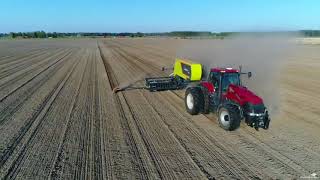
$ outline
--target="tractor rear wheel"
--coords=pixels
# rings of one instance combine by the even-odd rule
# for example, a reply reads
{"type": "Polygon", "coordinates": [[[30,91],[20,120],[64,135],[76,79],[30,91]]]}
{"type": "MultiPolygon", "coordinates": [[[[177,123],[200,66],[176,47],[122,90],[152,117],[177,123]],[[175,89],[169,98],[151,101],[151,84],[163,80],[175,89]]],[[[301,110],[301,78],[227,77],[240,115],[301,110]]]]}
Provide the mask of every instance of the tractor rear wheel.
{"type": "Polygon", "coordinates": [[[224,129],[228,131],[232,131],[238,128],[239,128],[241,119],[239,110],[236,106],[232,105],[223,105],[225,106],[221,107],[218,113],[218,117],[220,126],[224,129]]]}
{"type": "Polygon", "coordinates": [[[211,111],[209,111],[210,102],[209,93],[208,89],[204,87],[204,88],[201,89],[201,92],[203,97],[202,112],[203,114],[207,114],[211,111]]]}
{"type": "Polygon", "coordinates": [[[202,91],[198,88],[189,88],[186,90],[185,97],[185,104],[187,112],[192,115],[197,115],[201,111],[203,102],[203,97],[200,91],[202,91]]]}

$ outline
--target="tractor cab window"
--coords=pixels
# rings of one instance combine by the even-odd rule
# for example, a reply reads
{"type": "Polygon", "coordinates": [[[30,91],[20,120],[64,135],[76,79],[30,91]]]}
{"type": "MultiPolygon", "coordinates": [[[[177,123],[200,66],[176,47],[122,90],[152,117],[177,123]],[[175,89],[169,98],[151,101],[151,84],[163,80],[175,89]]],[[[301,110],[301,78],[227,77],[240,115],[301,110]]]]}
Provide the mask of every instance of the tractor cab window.
{"type": "Polygon", "coordinates": [[[218,90],[219,84],[220,74],[215,72],[211,72],[210,75],[209,83],[210,82],[213,84],[215,89],[218,90]]]}
{"type": "Polygon", "coordinates": [[[240,85],[240,81],[239,74],[237,73],[227,73],[223,75],[222,82],[222,92],[226,92],[230,84],[239,85],[240,85]]]}

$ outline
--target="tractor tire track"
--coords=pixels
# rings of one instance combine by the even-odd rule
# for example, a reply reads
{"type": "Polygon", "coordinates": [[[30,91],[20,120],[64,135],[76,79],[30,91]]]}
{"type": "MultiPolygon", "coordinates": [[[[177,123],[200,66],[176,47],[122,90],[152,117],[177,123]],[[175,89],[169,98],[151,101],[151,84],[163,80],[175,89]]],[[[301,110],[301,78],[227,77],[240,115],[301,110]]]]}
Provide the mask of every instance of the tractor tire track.
{"type": "Polygon", "coordinates": [[[13,66],[8,67],[10,68],[3,69],[1,70],[0,77],[1,83],[5,82],[9,79],[10,81],[10,77],[15,76],[13,75],[21,73],[28,69],[35,67],[40,66],[43,64],[48,63],[48,61],[47,61],[50,57],[58,55],[67,50],[57,50],[55,51],[49,51],[48,53],[33,57],[33,58],[20,64],[13,66]]]}
{"type": "MultiPolygon", "coordinates": [[[[212,176],[209,172],[205,170],[201,164],[198,162],[201,162],[197,159],[195,159],[193,155],[184,144],[181,139],[182,138],[178,138],[179,135],[174,132],[169,128],[171,132],[172,133],[173,133],[179,142],[185,149],[186,151],[193,160],[203,172],[209,178],[217,177],[217,173],[216,176],[212,176]]],[[[238,174],[234,174],[233,177],[242,177],[242,178],[246,177],[249,178],[245,175],[250,174],[255,174],[252,170],[250,173],[245,171],[245,169],[239,169],[237,170],[233,170],[233,172],[238,172],[238,174]],[[239,174],[243,173],[242,174],[242,175],[239,174]]],[[[144,65],[144,70],[150,72],[153,70],[155,72],[160,71],[159,68],[158,68],[154,66],[150,66],[148,63],[148,66],[146,66],[144,65]],[[148,67],[147,70],[146,67],[148,67]]],[[[140,59],[138,61],[140,64],[145,64],[142,59],[136,57],[134,56],[129,56],[130,58],[126,58],[128,62],[129,61],[135,61],[138,59],[140,59]]],[[[220,163],[220,167],[221,165],[223,167],[223,163],[224,164],[230,164],[235,163],[233,160],[232,162],[228,162],[220,163]]],[[[220,161],[226,159],[226,157],[221,157],[217,159],[220,160],[220,161]]],[[[161,118],[161,114],[157,112],[157,109],[153,107],[153,108],[158,114],[161,118]]],[[[239,164],[238,162],[238,167],[240,167],[244,165],[241,163],[239,164]]],[[[221,154],[221,152],[224,153],[223,149],[220,153],[217,153],[218,151],[214,154],[221,154]]],[[[224,173],[220,174],[219,173],[218,178],[220,175],[220,179],[223,174],[224,173]]],[[[147,102],[154,101],[159,101],[157,100],[150,100],[147,102]]],[[[225,167],[221,169],[227,169],[225,166],[224,166],[225,167]]],[[[137,65],[136,63],[134,67],[138,66],[137,65]]],[[[229,176],[232,174],[230,171],[229,176]]],[[[167,123],[166,125],[169,127],[167,123]]],[[[224,172],[227,174],[229,173],[224,172]]],[[[124,56],[127,57],[129,57],[128,56],[124,56]]],[[[165,114],[167,113],[162,113],[165,114]]],[[[173,113],[168,113],[171,114],[173,113]]]]}
{"type": "MultiPolygon", "coordinates": [[[[261,141],[257,141],[255,136],[248,137],[248,135],[246,132],[240,136],[231,135],[232,139],[238,139],[242,142],[241,146],[248,151],[250,149],[250,151],[255,150],[251,153],[257,154],[257,157],[269,157],[264,161],[252,162],[248,167],[254,167],[257,162],[263,167],[268,168],[264,163],[271,160],[270,165],[272,168],[274,173],[281,171],[281,173],[278,173],[278,177],[283,177],[284,174],[288,177],[298,177],[298,174],[307,174],[312,172],[305,170],[301,165],[291,162],[292,160],[283,154],[279,153],[275,150],[268,148],[269,145],[266,144],[261,141]],[[245,148],[250,146],[251,148],[245,148]],[[260,153],[264,152],[264,154],[260,153]],[[267,148],[262,148],[265,147],[267,148]]],[[[151,72],[156,73],[154,72],[161,73],[157,67],[140,58],[130,54],[126,52],[118,46],[112,43],[112,46],[118,47],[117,52],[122,51],[122,56],[131,56],[131,58],[127,58],[128,61],[134,61],[138,63],[140,67],[141,67],[146,71],[150,73],[151,72]],[[143,68],[143,64],[147,65],[148,68],[143,68]]],[[[243,154],[239,165],[246,163],[248,158],[245,158],[245,155],[243,154]]],[[[212,141],[217,138],[215,138],[211,135],[207,135],[209,140],[210,138],[213,143],[219,144],[223,144],[216,141],[212,141]]],[[[233,153],[235,157],[239,157],[240,153],[233,153]]],[[[227,152],[234,152],[230,148],[227,152]]],[[[205,118],[209,119],[208,117],[205,118]]],[[[221,148],[224,149],[225,147],[221,148]]],[[[131,63],[134,64],[136,63],[131,63]]]]}
{"type": "Polygon", "coordinates": [[[48,48],[47,48],[40,48],[42,49],[37,49],[33,51],[31,50],[27,52],[24,54],[17,56],[18,55],[13,55],[7,58],[1,60],[0,63],[0,69],[2,70],[4,68],[10,67],[11,64],[15,64],[21,62],[22,62],[29,59],[34,59],[32,58],[48,53],[44,51],[48,50],[48,48]]]}
{"type": "Polygon", "coordinates": [[[62,140],[61,140],[58,148],[58,152],[55,158],[55,163],[53,163],[53,165],[51,169],[50,178],[53,179],[59,179],[61,175],[61,169],[63,169],[64,163],[67,157],[66,158],[67,155],[65,147],[65,144],[67,140],[67,137],[70,132],[71,125],[72,121],[71,122],[71,117],[74,112],[75,107],[77,102],[79,101],[80,87],[82,86],[84,78],[84,75],[87,67],[88,61],[88,59],[85,59],[89,56],[85,56],[84,59],[85,60],[84,67],[81,67],[79,71],[81,72],[80,75],[81,73],[80,81],[77,89],[75,98],[73,99],[72,106],[70,109],[70,111],[68,113],[67,119],[66,126],[62,132],[63,136],[62,140]]]}
{"type": "MultiPolygon", "coordinates": [[[[170,178],[177,177],[181,176],[180,172],[174,172],[174,170],[172,170],[177,168],[168,168],[171,166],[175,166],[173,165],[168,165],[168,160],[165,160],[165,158],[158,155],[163,150],[155,147],[156,145],[150,140],[153,139],[155,140],[159,138],[152,137],[154,138],[151,138],[151,134],[147,134],[151,131],[150,126],[149,128],[143,127],[147,125],[139,121],[144,120],[140,117],[139,111],[136,110],[131,104],[129,105],[128,99],[129,98],[136,96],[137,95],[127,96],[125,92],[123,95],[126,102],[129,106],[130,111],[134,118],[136,126],[137,126],[140,132],[141,136],[144,140],[145,144],[147,144],[148,150],[155,163],[156,163],[157,169],[161,169],[160,173],[163,178],[170,178]],[[145,129],[150,129],[146,132],[145,129]],[[138,116],[140,118],[138,118],[134,116],[138,116]]],[[[204,175],[199,175],[202,173],[196,173],[196,171],[194,171],[195,174],[184,174],[185,177],[200,177],[204,175]]],[[[129,63],[129,59],[127,59],[128,57],[124,58],[123,55],[118,57],[127,61],[122,63],[122,64],[129,63]]],[[[134,69],[138,69],[137,65],[133,66],[132,62],[130,67],[134,69]]],[[[186,159],[188,159],[188,163],[192,163],[192,161],[190,157],[186,159]]],[[[169,136],[171,140],[171,138],[176,139],[171,135],[169,136]]],[[[157,119],[157,115],[153,117],[157,119]]],[[[199,168],[197,171],[201,172],[199,168]]],[[[182,158],[179,160],[184,161],[182,158]]],[[[119,51],[115,51],[116,54],[119,51]]],[[[117,61],[120,62],[120,59],[117,61]]]]}
{"type": "Polygon", "coordinates": [[[6,122],[10,120],[10,116],[20,108],[23,104],[23,102],[30,98],[37,90],[44,83],[50,78],[50,75],[52,75],[62,67],[63,63],[63,61],[69,56],[64,56],[60,58],[58,58],[55,62],[51,64],[46,68],[18,87],[12,91],[3,98],[0,101],[2,103],[0,107],[1,116],[0,117],[0,125],[2,125],[6,122]],[[48,75],[43,78],[44,79],[39,79],[43,73],[48,75]],[[39,82],[34,85],[32,83],[32,82],[37,80],[39,82]],[[49,73],[51,74],[46,74],[49,73]]]}
{"type": "Polygon", "coordinates": [[[86,59],[86,64],[81,69],[81,78],[73,105],[68,116],[67,126],[63,134],[62,140],[60,143],[55,162],[50,174],[51,179],[90,178],[99,178],[102,167],[100,164],[97,168],[93,157],[98,156],[104,156],[98,152],[94,151],[93,145],[95,145],[93,139],[93,121],[95,120],[92,106],[96,103],[92,95],[96,88],[91,81],[92,77],[91,76],[95,71],[95,53],[88,51],[86,59]]]}
{"type": "Polygon", "coordinates": [[[164,97],[162,95],[158,95],[157,98],[159,100],[152,100],[152,97],[147,97],[149,93],[143,93],[145,98],[148,99],[148,102],[155,102],[150,104],[158,114],[162,118],[164,122],[186,150],[197,164],[206,174],[209,179],[214,178],[226,178],[230,177],[238,179],[238,178],[243,179],[267,178],[268,176],[259,172],[257,172],[255,168],[250,168],[250,166],[246,166],[244,162],[248,162],[243,160],[239,160],[239,156],[230,153],[226,148],[219,146],[219,143],[210,143],[211,140],[205,137],[201,131],[193,122],[189,120],[185,122],[183,119],[190,119],[182,114],[173,106],[167,101],[163,101],[164,97]],[[164,104],[172,108],[164,109],[159,107],[164,104]],[[169,114],[179,114],[177,115],[172,115],[175,117],[167,116],[165,115],[169,114]],[[190,145],[191,138],[194,144],[190,145]],[[181,131],[180,128],[185,129],[184,131],[181,131]],[[177,123],[177,119],[181,120],[177,123]],[[184,140],[188,138],[188,141],[184,140]],[[202,148],[205,151],[201,151],[202,148]],[[213,164],[210,162],[216,162],[213,164]]]}
{"type": "Polygon", "coordinates": [[[18,72],[27,68],[31,65],[35,65],[39,64],[45,60],[46,60],[46,57],[50,57],[50,56],[55,54],[60,51],[54,51],[52,52],[50,51],[43,54],[39,55],[27,60],[23,60],[21,61],[23,62],[19,63],[9,66],[5,65],[5,68],[2,68],[0,72],[0,79],[2,79],[18,72]]]}
{"type": "MultiPolygon", "coordinates": [[[[140,178],[146,179],[150,177],[158,179],[162,173],[157,169],[155,167],[154,161],[151,161],[150,153],[145,143],[142,138],[141,134],[138,130],[135,123],[136,121],[133,116],[126,101],[124,96],[120,94],[119,96],[115,95],[112,95],[115,105],[120,117],[120,124],[123,129],[126,140],[127,145],[130,147],[130,151],[133,155],[135,160],[132,162],[139,170],[139,174],[140,178]],[[151,164],[148,162],[152,162],[151,164]]],[[[114,72],[109,63],[110,63],[104,54],[100,44],[99,43],[99,48],[102,60],[104,64],[107,76],[111,90],[115,88],[118,84],[117,79],[114,72]]]]}
{"type": "MultiPolygon", "coordinates": [[[[298,174],[308,174],[308,171],[304,170],[304,168],[296,164],[292,164],[292,161],[285,156],[279,155],[279,153],[274,151],[270,150],[270,148],[261,148],[268,146],[264,142],[260,141],[261,142],[256,142],[256,137],[252,136],[249,138],[247,134],[243,134],[236,131],[236,133],[232,132],[228,133],[228,139],[237,139],[237,141],[232,142],[231,147],[235,145],[239,147],[244,150],[243,153],[250,157],[250,156],[255,157],[261,157],[255,161],[251,163],[253,167],[258,164],[259,167],[263,167],[274,173],[274,177],[281,177],[284,175],[294,178],[298,177],[298,174]]],[[[215,133],[211,130],[203,135],[207,136],[213,143],[226,147],[224,144],[228,144],[225,138],[220,140],[216,138],[219,137],[219,134],[215,133]]],[[[216,119],[216,116],[210,117],[203,115],[207,119],[212,122],[219,128],[219,124],[216,119]]],[[[179,93],[171,92],[174,94],[182,101],[184,100],[179,93]]],[[[226,152],[233,152],[233,149],[226,149],[226,152]]],[[[242,161],[249,165],[250,160],[249,158],[247,161],[242,161]]],[[[240,154],[236,153],[234,157],[239,157],[240,154]]],[[[183,104],[181,101],[180,106],[183,104]]],[[[181,110],[185,110],[182,107],[181,110]]],[[[212,127],[207,129],[213,129],[212,127]]],[[[243,128],[245,127],[240,127],[243,128]]]]}
{"type": "Polygon", "coordinates": [[[137,87],[143,86],[143,76],[166,76],[167,72],[161,71],[161,67],[172,64],[178,48],[194,40],[154,39],[105,39],[76,39],[5,41],[0,43],[0,179],[212,179],[295,179],[315,173],[319,175],[320,157],[317,127],[317,107],[318,103],[315,99],[318,86],[315,72],[319,58],[312,58],[319,54],[314,47],[308,57],[303,55],[299,59],[308,58],[310,60],[291,64],[283,82],[285,87],[283,94],[287,96],[285,102],[284,119],[276,119],[269,131],[256,131],[242,124],[237,131],[227,132],[220,128],[214,114],[191,116],[185,110],[183,91],[169,91],[153,93],[141,90],[126,91],[115,94],[111,91],[118,86],[124,87],[135,81],[137,87]],[[306,116],[297,114],[297,112],[311,112],[306,116]],[[307,98],[312,107],[304,102],[298,103],[307,98]],[[309,63],[305,67],[302,63],[309,63]],[[297,71],[301,67],[303,72],[297,71]],[[305,89],[300,87],[306,85],[305,89]]]}
{"type": "Polygon", "coordinates": [[[0,175],[4,178],[11,178],[16,175],[16,171],[23,158],[25,155],[31,141],[39,129],[40,125],[43,123],[43,119],[50,108],[52,104],[68,79],[73,70],[72,67],[65,77],[59,81],[57,85],[51,91],[46,97],[43,102],[38,109],[38,110],[33,113],[31,117],[32,117],[25,126],[20,133],[20,134],[16,140],[14,146],[10,148],[11,152],[9,157],[1,161],[2,166],[1,167],[1,171],[0,175]]]}
{"type": "MultiPolygon", "coordinates": [[[[1,109],[1,117],[4,121],[0,127],[3,134],[0,139],[2,143],[6,141],[10,140],[9,137],[15,137],[15,131],[18,131],[26,121],[28,116],[33,112],[33,109],[29,112],[25,114],[25,121],[18,121],[18,117],[15,116],[14,112],[20,112],[18,113],[24,112],[29,110],[24,108],[28,107],[33,108],[33,105],[29,102],[35,102],[40,97],[44,94],[39,94],[37,97],[35,93],[38,88],[42,89],[42,86],[48,84],[47,82],[52,76],[56,74],[56,73],[63,64],[59,63],[53,65],[46,70],[48,71],[44,71],[41,75],[37,76],[25,86],[14,93],[3,102],[2,102],[0,107],[5,109],[1,109]],[[8,116],[4,118],[2,117],[7,115],[12,114],[12,117],[8,116]],[[31,104],[28,106],[26,106],[26,103],[31,104]],[[16,129],[13,131],[11,130],[16,129]]],[[[68,59],[62,59],[68,62],[68,59]]]]}
{"type": "MultiPolygon", "coordinates": [[[[64,77],[59,83],[53,91],[51,96],[48,96],[48,98],[45,103],[45,105],[34,117],[33,121],[31,125],[33,126],[33,130],[30,130],[31,126],[25,135],[23,137],[24,142],[19,144],[19,145],[21,149],[18,154],[17,157],[12,164],[7,173],[4,177],[7,178],[16,178],[18,174],[22,174],[20,171],[22,170],[21,167],[22,163],[23,163],[29,158],[33,158],[31,157],[30,156],[30,152],[34,152],[35,151],[30,151],[34,144],[37,137],[42,130],[43,132],[43,128],[40,128],[47,124],[45,124],[45,120],[48,116],[50,112],[55,106],[52,105],[56,103],[56,99],[60,96],[61,92],[64,88],[79,63],[80,62],[75,62],[77,63],[69,64],[71,65],[70,69],[64,77]]],[[[26,166],[29,168],[34,168],[38,171],[40,170],[39,167],[35,166],[26,166]]],[[[32,171],[28,171],[26,172],[32,173],[32,171]]],[[[43,143],[41,143],[37,145],[41,145],[43,143]]],[[[26,171],[25,167],[23,170],[25,171],[26,171]]],[[[44,168],[42,165],[41,169],[44,168]]],[[[46,136],[41,136],[44,137],[46,136]]]]}
{"type": "Polygon", "coordinates": [[[5,99],[13,93],[17,91],[17,90],[25,85],[31,81],[40,74],[46,71],[46,70],[60,61],[64,58],[70,56],[72,53],[72,51],[68,51],[70,52],[65,53],[62,57],[57,59],[57,61],[53,61],[52,63],[47,66],[45,66],[36,72],[34,75],[31,73],[35,73],[31,71],[26,72],[15,77],[9,81],[5,83],[0,85],[1,92],[0,103],[4,101],[4,99],[5,99]],[[10,81],[19,82],[19,79],[22,79],[22,81],[24,77],[28,77],[29,74],[31,74],[32,76],[28,79],[23,82],[16,87],[12,88],[11,87],[12,82],[10,81]]]}

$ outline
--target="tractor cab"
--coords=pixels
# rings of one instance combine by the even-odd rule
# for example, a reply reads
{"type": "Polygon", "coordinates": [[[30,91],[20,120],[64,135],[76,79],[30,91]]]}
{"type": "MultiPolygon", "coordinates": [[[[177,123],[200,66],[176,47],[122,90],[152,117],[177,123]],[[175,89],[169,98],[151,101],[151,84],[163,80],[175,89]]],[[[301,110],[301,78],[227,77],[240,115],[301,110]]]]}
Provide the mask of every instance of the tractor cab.
{"type": "Polygon", "coordinates": [[[214,92],[221,94],[225,93],[227,90],[230,84],[237,85],[235,86],[240,86],[241,84],[240,75],[239,70],[234,69],[230,68],[212,68],[209,75],[208,80],[208,82],[212,84],[214,89],[214,92]]]}
{"type": "Polygon", "coordinates": [[[224,99],[224,97],[226,97],[228,89],[230,85],[239,86],[241,86],[240,71],[236,69],[230,68],[212,68],[206,81],[201,82],[200,84],[208,90],[208,99],[209,97],[211,103],[209,111],[217,111],[220,105],[224,99]]]}

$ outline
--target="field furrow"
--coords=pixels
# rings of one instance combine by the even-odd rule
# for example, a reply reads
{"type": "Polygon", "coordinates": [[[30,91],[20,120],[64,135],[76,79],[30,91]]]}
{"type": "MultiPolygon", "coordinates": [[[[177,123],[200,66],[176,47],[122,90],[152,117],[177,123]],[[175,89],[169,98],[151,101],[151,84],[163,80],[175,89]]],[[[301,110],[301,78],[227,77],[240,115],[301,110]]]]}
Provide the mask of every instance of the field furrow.
{"type": "MultiPolygon", "coordinates": [[[[139,130],[136,125],[135,120],[125,99],[123,95],[115,96],[112,92],[113,88],[118,85],[118,81],[112,68],[110,64],[112,59],[113,61],[114,55],[110,50],[106,50],[102,51],[100,46],[100,51],[108,78],[109,86],[107,89],[109,89],[108,93],[109,97],[112,97],[111,102],[114,102],[113,106],[117,112],[120,118],[111,119],[107,114],[108,119],[107,123],[115,123],[114,126],[107,127],[107,133],[112,137],[118,134],[121,135],[127,147],[128,152],[134,156],[127,160],[132,164],[131,174],[127,174],[129,178],[135,176],[138,178],[149,178],[158,179],[161,174],[158,169],[156,169],[154,162],[151,158],[148,148],[145,143],[143,139],[139,130]],[[122,129],[122,132],[116,129],[112,129],[116,127],[122,129]],[[115,121],[117,119],[120,121],[115,121]],[[121,132],[120,134],[116,132],[121,132]]],[[[123,169],[124,164],[115,162],[117,161],[113,154],[117,150],[111,147],[117,143],[112,141],[106,145],[108,145],[107,149],[108,155],[106,160],[111,160],[108,170],[107,175],[111,178],[115,176],[119,178],[119,170],[114,169],[114,172],[112,167],[116,164],[120,165],[120,170],[123,169]]]]}
{"type": "Polygon", "coordinates": [[[113,89],[119,86],[124,87],[131,85],[138,87],[144,87],[144,78],[149,77],[168,76],[172,70],[162,71],[162,66],[171,67],[176,56],[180,54],[186,45],[196,45],[201,41],[213,41],[216,49],[223,40],[204,40],[160,38],[77,38],[73,39],[23,40],[11,41],[7,40],[0,42],[0,179],[296,179],[320,173],[319,106],[318,95],[319,85],[318,70],[320,66],[320,48],[315,46],[306,47],[288,62],[283,68],[280,79],[281,113],[273,115],[270,129],[257,131],[242,123],[240,128],[231,132],[223,130],[218,124],[216,113],[192,115],[186,112],[184,98],[185,90],[150,92],[144,89],[131,90],[114,93],[113,89]]]}
{"type": "Polygon", "coordinates": [[[72,99],[75,91],[74,84],[79,83],[79,80],[76,73],[75,73],[79,64],[75,56],[69,64],[65,64],[68,69],[62,81],[59,86],[55,92],[55,96],[50,96],[54,98],[34,130],[31,134],[31,137],[29,137],[23,149],[19,154],[16,161],[10,169],[6,177],[25,178],[31,178],[34,173],[38,173],[40,177],[48,177],[50,173],[51,166],[54,161],[55,156],[61,136],[60,128],[64,127],[67,116],[72,99]],[[62,104],[58,105],[62,100],[62,104]]]}

